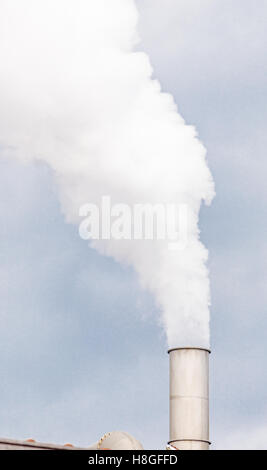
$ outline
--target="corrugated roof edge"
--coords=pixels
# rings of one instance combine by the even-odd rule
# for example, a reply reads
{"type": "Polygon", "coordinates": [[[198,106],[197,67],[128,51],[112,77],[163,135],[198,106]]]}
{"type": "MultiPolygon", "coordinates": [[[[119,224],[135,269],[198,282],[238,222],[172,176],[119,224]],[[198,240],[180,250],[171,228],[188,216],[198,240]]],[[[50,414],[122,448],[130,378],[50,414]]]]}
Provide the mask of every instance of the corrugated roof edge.
{"type": "Polygon", "coordinates": [[[85,448],[78,447],[67,445],[58,445],[47,443],[42,443],[31,440],[22,440],[6,439],[0,438],[0,450],[7,446],[19,448],[27,448],[27,450],[41,449],[46,450],[88,450],[85,448]]]}

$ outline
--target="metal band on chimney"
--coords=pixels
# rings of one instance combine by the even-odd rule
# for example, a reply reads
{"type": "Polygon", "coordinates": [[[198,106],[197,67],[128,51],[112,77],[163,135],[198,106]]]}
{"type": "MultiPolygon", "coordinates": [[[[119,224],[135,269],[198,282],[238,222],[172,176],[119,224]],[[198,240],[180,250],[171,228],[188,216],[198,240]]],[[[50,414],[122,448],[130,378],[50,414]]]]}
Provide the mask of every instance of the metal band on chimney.
{"type": "Polygon", "coordinates": [[[179,440],[169,441],[168,444],[170,445],[177,442],[198,442],[205,443],[211,445],[211,442],[209,441],[197,439],[181,439],[183,440],[179,440]]]}

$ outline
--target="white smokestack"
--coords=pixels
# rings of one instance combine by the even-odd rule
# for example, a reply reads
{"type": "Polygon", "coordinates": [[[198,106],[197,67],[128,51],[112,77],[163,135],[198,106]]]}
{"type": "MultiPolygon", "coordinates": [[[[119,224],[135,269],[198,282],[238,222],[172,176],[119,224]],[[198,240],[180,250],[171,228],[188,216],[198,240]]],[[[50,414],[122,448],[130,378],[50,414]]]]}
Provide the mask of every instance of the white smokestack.
{"type": "Polygon", "coordinates": [[[181,450],[209,450],[209,440],[209,355],[210,351],[198,348],[178,348],[169,351],[170,363],[170,439],[169,444],[181,450]]]}
{"type": "Polygon", "coordinates": [[[141,285],[152,292],[157,302],[170,347],[182,344],[209,347],[209,306],[210,298],[208,272],[206,267],[207,251],[199,240],[198,220],[201,203],[211,201],[214,194],[213,181],[206,162],[206,151],[198,139],[194,128],[185,124],[171,96],[161,92],[160,84],[152,78],[152,68],[146,54],[134,51],[137,38],[137,11],[133,0],[0,0],[0,145],[2,154],[28,160],[42,160],[52,169],[57,182],[62,209],[68,222],[80,224],[79,208],[86,203],[100,203],[102,195],[109,195],[114,203],[132,204],[137,203],[168,203],[188,206],[188,241],[184,250],[169,251],[167,239],[157,242],[94,240],[90,245],[102,253],[134,267],[139,276],[141,285]]]}

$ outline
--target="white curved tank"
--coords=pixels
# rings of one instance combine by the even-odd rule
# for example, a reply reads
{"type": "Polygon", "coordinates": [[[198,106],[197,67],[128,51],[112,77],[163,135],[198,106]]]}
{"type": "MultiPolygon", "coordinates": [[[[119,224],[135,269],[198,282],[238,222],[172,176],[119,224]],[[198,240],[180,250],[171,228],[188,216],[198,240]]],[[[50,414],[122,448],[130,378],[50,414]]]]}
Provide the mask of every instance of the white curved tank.
{"type": "Polygon", "coordinates": [[[90,449],[99,450],[143,450],[142,444],[129,434],[125,432],[118,431],[114,431],[106,434],[95,444],[90,447],[90,449]]]}

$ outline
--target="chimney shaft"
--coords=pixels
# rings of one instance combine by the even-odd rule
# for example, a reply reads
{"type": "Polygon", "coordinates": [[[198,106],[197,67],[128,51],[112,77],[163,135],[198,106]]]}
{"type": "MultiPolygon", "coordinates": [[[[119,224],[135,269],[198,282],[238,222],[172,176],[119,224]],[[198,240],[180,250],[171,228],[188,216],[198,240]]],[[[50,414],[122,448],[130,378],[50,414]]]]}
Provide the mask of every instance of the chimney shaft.
{"type": "Polygon", "coordinates": [[[178,348],[169,350],[170,362],[170,444],[181,450],[208,450],[210,445],[209,438],[209,357],[210,351],[199,348],[178,348]]]}

